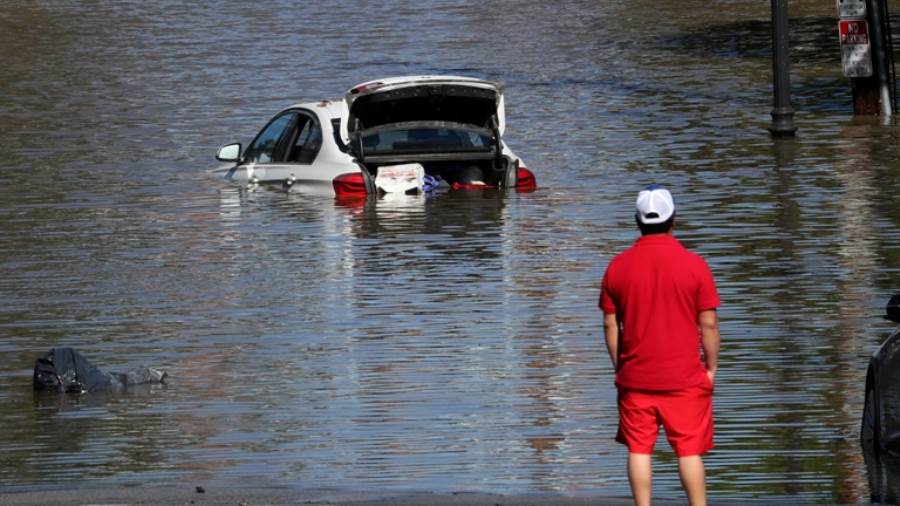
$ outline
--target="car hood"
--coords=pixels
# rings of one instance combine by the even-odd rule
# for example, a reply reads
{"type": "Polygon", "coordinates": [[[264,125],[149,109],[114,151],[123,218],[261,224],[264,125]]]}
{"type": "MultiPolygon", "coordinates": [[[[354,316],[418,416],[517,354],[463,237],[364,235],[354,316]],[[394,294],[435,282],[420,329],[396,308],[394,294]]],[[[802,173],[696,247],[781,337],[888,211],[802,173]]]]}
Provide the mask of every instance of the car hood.
{"type": "Polygon", "coordinates": [[[350,143],[352,135],[360,131],[390,124],[417,121],[449,122],[472,125],[481,128],[495,128],[502,135],[505,128],[505,116],[502,86],[497,83],[473,78],[454,76],[414,76],[388,78],[359,84],[348,91],[345,97],[341,114],[340,134],[344,143],[350,143]]]}

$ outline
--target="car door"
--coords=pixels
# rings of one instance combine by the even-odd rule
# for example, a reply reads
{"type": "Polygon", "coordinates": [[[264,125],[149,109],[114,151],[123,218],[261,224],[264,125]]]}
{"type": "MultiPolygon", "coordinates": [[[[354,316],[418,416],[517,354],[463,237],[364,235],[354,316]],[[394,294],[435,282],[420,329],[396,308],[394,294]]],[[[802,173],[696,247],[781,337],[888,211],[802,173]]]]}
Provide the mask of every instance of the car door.
{"type": "Polygon", "coordinates": [[[267,182],[279,176],[281,171],[277,169],[283,159],[289,137],[297,121],[298,115],[297,111],[287,111],[281,113],[271,120],[260,132],[248,147],[244,154],[240,165],[234,175],[235,179],[248,181],[267,182]]]}
{"type": "Polygon", "coordinates": [[[255,151],[257,142],[248,151],[255,159],[255,168],[256,176],[260,182],[280,183],[297,191],[314,191],[323,187],[331,192],[333,174],[318,169],[316,161],[321,150],[323,141],[323,132],[317,116],[310,111],[303,109],[290,110],[281,117],[290,118],[283,121],[284,131],[278,134],[277,120],[272,122],[274,132],[267,136],[260,135],[259,151],[255,151]],[[277,135],[278,141],[271,142],[277,135]]]}

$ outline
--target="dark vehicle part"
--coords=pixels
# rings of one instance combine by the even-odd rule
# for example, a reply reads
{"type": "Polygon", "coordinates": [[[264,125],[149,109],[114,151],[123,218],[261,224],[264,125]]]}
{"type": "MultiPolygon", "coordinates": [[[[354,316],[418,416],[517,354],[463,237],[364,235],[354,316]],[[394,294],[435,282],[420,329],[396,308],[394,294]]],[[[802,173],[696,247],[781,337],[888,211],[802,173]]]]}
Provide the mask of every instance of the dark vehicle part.
{"type": "MultiPolygon", "coordinates": [[[[869,479],[872,502],[896,503],[900,495],[900,327],[897,327],[870,358],[866,378],[864,407],[861,425],[860,438],[869,479]]],[[[900,324],[900,294],[896,294],[888,302],[884,318],[900,324]]]]}
{"type": "Polygon", "coordinates": [[[900,292],[891,297],[887,305],[886,310],[886,314],[884,318],[896,323],[900,323],[900,292]]]}

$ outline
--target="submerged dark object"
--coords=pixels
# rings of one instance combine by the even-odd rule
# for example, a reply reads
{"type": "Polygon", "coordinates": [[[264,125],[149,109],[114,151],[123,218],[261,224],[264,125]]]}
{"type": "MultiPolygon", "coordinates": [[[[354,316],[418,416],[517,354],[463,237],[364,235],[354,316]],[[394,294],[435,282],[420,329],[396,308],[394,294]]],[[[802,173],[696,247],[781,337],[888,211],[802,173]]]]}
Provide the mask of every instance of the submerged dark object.
{"type": "MultiPolygon", "coordinates": [[[[865,399],[861,428],[861,442],[868,473],[872,502],[897,503],[900,498],[900,326],[888,337],[870,359],[866,376],[865,399]]],[[[900,324],[900,294],[896,294],[888,302],[884,318],[900,324]]]]}
{"type": "Polygon", "coordinates": [[[900,292],[891,297],[886,307],[886,313],[884,318],[896,323],[900,323],[900,292]]]}
{"type": "Polygon", "coordinates": [[[165,383],[168,373],[147,367],[138,367],[125,373],[105,372],[96,367],[82,355],[71,347],[52,348],[44,357],[37,359],[34,366],[33,385],[35,390],[88,393],[124,390],[131,386],[143,384],[165,383]]]}

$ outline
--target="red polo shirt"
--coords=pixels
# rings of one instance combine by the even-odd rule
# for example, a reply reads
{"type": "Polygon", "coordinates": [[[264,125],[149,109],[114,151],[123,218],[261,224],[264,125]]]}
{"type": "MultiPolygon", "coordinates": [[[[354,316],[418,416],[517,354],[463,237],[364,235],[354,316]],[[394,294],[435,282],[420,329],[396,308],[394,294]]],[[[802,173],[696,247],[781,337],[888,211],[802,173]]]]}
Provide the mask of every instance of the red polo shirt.
{"type": "Polygon", "coordinates": [[[608,266],[602,282],[599,306],[605,314],[616,314],[621,327],[616,385],[623,388],[661,391],[676,390],[695,386],[705,381],[706,369],[701,359],[698,315],[700,311],[717,308],[720,302],[711,272],[702,257],[687,250],[673,236],[666,234],[651,234],[640,237],[633,246],[615,257],[608,266]]]}

